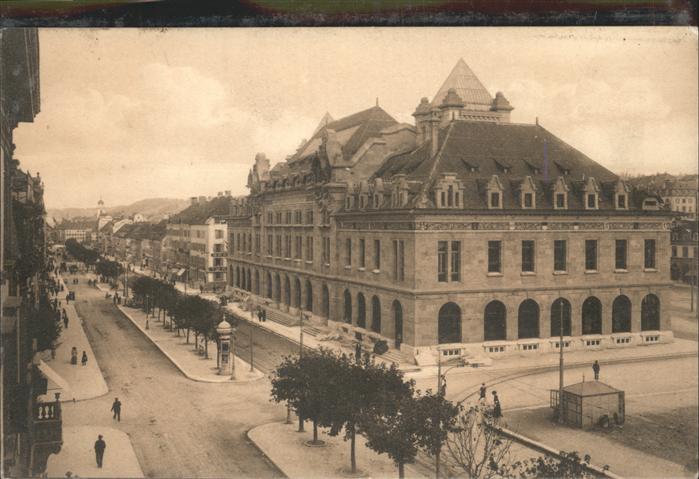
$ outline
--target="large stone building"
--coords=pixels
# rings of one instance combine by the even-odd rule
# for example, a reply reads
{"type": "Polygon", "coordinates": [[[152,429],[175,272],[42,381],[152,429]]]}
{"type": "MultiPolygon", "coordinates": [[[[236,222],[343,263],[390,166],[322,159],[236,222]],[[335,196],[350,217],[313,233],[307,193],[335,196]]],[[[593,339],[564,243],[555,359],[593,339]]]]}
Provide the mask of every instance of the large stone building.
{"type": "Polygon", "coordinates": [[[669,284],[670,217],[656,198],[630,188],[616,175],[561,140],[540,125],[510,123],[511,105],[500,92],[493,98],[461,59],[431,101],[424,97],[414,113],[415,125],[400,124],[378,106],[332,122],[326,117],[311,138],[292,155],[271,169],[267,157],[258,153],[248,179],[250,195],[234,202],[229,220],[229,276],[232,286],[250,291],[254,300],[268,308],[271,320],[294,322],[299,309],[308,310],[313,323],[329,326],[370,343],[383,337],[409,358],[420,348],[440,349],[444,355],[534,353],[556,349],[562,328],[567,349],[614,348],[672,340],[667,311],[669,284]]]}

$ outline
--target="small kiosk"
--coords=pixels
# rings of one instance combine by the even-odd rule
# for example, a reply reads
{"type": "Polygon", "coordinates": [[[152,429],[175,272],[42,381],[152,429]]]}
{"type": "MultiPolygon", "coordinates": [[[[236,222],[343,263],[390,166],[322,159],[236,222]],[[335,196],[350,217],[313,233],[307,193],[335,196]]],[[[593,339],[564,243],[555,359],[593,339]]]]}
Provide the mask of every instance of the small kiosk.
{"type": "MultiPolygon", "coordinates": [[[[566,424],[582,428],[598,425],[607,427],[611,424],[623,425],[625,414],[625,405],[624,392],[599,381],[586,381],[564,387],[562,397],[560,410],[563,415],[563,420],[566,424]]],[[[559,411],[559,390],[551,390],[551,408],[559,411]]]]}

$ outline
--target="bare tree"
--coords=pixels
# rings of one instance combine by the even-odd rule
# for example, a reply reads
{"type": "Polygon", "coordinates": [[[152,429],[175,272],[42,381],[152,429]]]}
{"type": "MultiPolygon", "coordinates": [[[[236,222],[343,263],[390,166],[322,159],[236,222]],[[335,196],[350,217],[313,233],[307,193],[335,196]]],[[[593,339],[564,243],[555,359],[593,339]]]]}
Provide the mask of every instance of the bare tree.
{"type": "Polygon", "coordinates": [[[447,460],[451,468],[463,471],[467,477],[474,479],[488,479],[496,477],[503,477],[510,468],[510,460],[509,453],[511,445],[511,441],[502,437],[495,428],[496,420],[484,405],[475,405],[463,410],[456,423],[457,431],[449,435],[446,442],[448,454],[447,460]]]}

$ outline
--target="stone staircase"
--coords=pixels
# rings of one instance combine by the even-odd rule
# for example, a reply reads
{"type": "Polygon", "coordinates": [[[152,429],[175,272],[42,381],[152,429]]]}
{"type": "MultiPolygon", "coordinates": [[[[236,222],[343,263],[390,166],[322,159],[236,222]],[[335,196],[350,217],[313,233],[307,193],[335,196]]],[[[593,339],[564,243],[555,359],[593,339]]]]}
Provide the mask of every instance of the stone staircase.
{"type": "Polygon", "coordinates": [[[286,313],[274,308],[266,308],[266,318],[267,320],[276,322],[285,326],[292,327],[299,325],[299,318],[286,313]]]}
{"type": "Polygon", "coordinates": [[[303,328],[304,334],[307,334],[313,337],[316,337],[321,334],[325,334],[325,331],[313,325],[304,325],[303,328]]]}

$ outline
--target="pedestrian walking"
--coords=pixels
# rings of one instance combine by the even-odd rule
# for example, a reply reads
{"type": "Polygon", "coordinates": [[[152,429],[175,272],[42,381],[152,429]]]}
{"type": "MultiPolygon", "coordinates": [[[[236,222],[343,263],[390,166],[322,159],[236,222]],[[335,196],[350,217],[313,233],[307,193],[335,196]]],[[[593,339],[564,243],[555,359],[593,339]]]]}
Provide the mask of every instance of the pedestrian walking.
{"type": "Polygon", "coordinates": [[[592,366],[592,367],[594,374],[594,379],[599,381],[600,365],[598,361],[598,360],[595,360],[592,366]]]}
{"type": "Polygon", "coordinates": [[[77,365],[77,358],[78,354],[77,349],[76,347],[72,347],[71,350],[71,364],[73,365],[77,365]]]}
{"type": "Polygon", "coordinates": [[[493,402],[494,406],[493,411],[493,415],[496,420],[502,417],[503,416],[500,402],[496,391],[492,391],[493,398],[493,402]]]}
{"type": "Polygon", "coordinates": [[[482,383],[482,384],[479,390],[479,399],[481,402],[485,402],[486,400],[486,395],[487,389],[485,383],[482,383]]]}
{"type": "Polygon", "coordinates": [[[362,351],[361,345],[358,340],[355,345],[355,359],[357,363],[359,363],[361,359],[361,355],[362,351]]]}
{"type": "Polygon", "coordinates": [[[120,422],[121,404],[121,403],[118,398],[115,398],[111,410],[113,413],[113,419],[118,420],[116,421],[120,422]]]}
{"type": "Polygon", "coordinates": [[[63,316],[64,329],[68,329],[68,325],[69,321],[68,317],[65,313],[63,316]]]}
{"type": "Polygon", "coordinates": [[[70,298],[70,293],[66,294],[66,304],[69,304],[70,298]]]}
{"type": "Polygon", "coordinates": [[[106,444],[104,440],[102,435],[98,435],[98,438],[94,445],[94,448],[96,456],[96,460],[98,468],[102,468],[103,464],[103,460],[104,452],[106,448],[106,444]]]}
{"type": "Polygon", "coordinates": [[[83,351],[81,360],[82,366],[86,366],[88,359],[86,352],[87,351],[83,351]]]}

